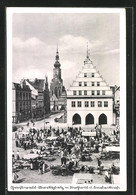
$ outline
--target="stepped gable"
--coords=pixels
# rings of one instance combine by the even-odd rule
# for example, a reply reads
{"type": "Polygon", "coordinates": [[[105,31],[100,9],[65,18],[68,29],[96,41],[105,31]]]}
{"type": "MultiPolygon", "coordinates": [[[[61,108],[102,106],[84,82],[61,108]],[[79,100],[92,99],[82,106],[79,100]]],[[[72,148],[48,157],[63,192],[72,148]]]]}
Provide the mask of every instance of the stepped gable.
{"type": "Polygon", "coordinates": [[[90,57],[89,51],[87,46],[87,52],[86,59],[85,59],[81,70],[67,91],[67,121],[69,125],[82,125],[82,126],[99,124],[102,125],[109,125],[113,124],[113,93],[109,86],[103,78],[99,71],[97,69],[94,65],[90,57]]]}
{"type": "MultiPolygon", "coordinates": [[[[102,97],[106,95],[107,96],[111,96],[113,95],[109,85],[106,82],[103,78],[99,71],[96,68],[96,66],[94,66],[92,61],[91,60],[89,55],[87,55],[86,60],[85,58],[84,65],[83,64],[82,69],[76,77],[72,84],[68,90],[67,93],[68,96],[73,96],[73,91],[80,90],[82,91],[81,96],[92,96],[94,97],[99,95],[99,97],[102,96],[102,97]],[[83,91],[83,90],[85,91],[86,89],[87,93],[84,94],[83,91]]],[[[77,96],[76,92],[75,93],[77,96]]]]}

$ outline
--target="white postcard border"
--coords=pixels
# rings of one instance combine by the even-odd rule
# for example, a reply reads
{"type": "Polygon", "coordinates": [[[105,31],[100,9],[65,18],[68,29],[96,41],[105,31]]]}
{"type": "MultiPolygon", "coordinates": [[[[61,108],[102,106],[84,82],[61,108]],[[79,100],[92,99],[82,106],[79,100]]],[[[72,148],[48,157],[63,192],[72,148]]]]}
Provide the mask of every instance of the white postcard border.
{"type": "Polygon", "coordinates": [[[7,152],[7,173],[8,191],[127,191],[127,170],[126,139],[126,15],[125,8],[19,8],[7,8],[7,152]],[[121,150],[120,153],[120,185],[109,184],[103,185],[104,184],[95,185],[93,184],[89,185],[85,185],[79,186],[81,185],[65,184],[41,184],[37,183],[27,184],[22,183],[20,184],[13,184],[12,181],[12,123],[12,17],[13,13],[119,13],[120,15],[120,92],[121,90],[120,97],[120,141],[121,150]]]}

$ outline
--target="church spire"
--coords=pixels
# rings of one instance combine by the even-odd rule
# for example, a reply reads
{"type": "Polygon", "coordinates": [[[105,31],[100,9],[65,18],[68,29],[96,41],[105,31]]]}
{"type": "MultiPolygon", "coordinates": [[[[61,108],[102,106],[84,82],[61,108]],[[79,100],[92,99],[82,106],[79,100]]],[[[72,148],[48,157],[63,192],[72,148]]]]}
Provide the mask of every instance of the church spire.
{"type": "Polygon", "coordinates": [[[58,44],[57,44],[56,57],[56,61],[59,61],[59,55],[58,48],[58,44]]]}
{"type": "Polygon", "coordinates": [[[89,59],[90,55],[90,49],[88,49],[88,41],[87,44],[87,59],[89,59]]]}
{"type": "Polygon", "coordinates": [[[56,52],[55,61],[54,67],[60,67],[59,56],[58,48],[58,44],[57,43],[57,48],[56,52]]]}
{"type": "Polygon", "coordinates": [[[92,62],[90,58],[90,49],[88,49],[88,41],[87,44],[87,51],[86,60],[85,58],[84,64],[86,64],[91,63],[92,65],[92,62]]]}

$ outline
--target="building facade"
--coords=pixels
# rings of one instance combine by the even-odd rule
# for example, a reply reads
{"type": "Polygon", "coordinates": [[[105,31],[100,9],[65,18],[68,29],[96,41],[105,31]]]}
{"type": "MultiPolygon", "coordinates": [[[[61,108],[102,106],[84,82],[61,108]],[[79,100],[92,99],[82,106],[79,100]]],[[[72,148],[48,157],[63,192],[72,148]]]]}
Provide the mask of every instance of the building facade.
{"type": "Polygon", "coordinates": [[[67,101],[66,100],[66,91],[64,86],[63,85],[63,81],[61,77],[61,69],[60,67],[61,65],[59,61],[59,53],[57,48],[57,50],[55,60],[55,62],[53,70],[53,79],[51,80],[50,89],[50,110],[52,111],[65,110],[67,101]]]}
{"type": "Polygon", "coordinates": [[[26,79],[25,81],[30,88],[32,92],[32,102],[31,100],[32,106],[32,118],[34,118],[43,117],[45,114],[50,113],[50,99],[49,95],[48,80],[46,76],[45,80],[43,79],[37,79],[37,78],[33,80],[26,79]]]}
{"type": "Polygon", "coordinates": [[[38,102],[38,90],[34,88],[32,84],[30,83],[29,79],[26,79],[24,80],[29,87],[30,87],[31,91],[31,108],[32,118],[35,118],[37,114],[38,102]]]}
{"type": "Polygon", "coordinates": [[[21,84],[17,83],[12,83],[12,122],[14,123],[18,123],[22,122],[31,118],[31,90],[28,85],[27,85],[23,82],[19,83],[21,84]]]}
{"type": "Polygon", "coordinates": [[[116,86],[115,84],[115,86],[111,86],[111,88],[113,92],[113,110],[114,120],[114,124],[118,126],[120,125],[120,86],[116,86]]]}
{"type": "Polygon", "coordinates": [[[89,55],[88,48],[87,51],[87,56],[84,62],[84,64],[81,70],[76,78],[73,82],[73,83],[67,91],[67,121],[68,125],[79,125],[83,126],[90,125],[94,125],[98,124],[109,125],[113,124],[113,95],[112,91],[109,86],[97,70],[90,58],[89,55]]]}

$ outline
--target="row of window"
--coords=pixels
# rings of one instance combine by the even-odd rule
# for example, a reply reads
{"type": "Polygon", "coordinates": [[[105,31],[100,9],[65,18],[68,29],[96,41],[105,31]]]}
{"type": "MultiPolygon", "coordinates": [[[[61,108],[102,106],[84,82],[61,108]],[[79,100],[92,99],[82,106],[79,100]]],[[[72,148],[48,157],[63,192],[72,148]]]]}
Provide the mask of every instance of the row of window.
{"type": "MultiPolygon", "coordinates": [[[[83,95],[84,94],[85,95],[90,95],[88,94],[87,94],[87,90],[81,91],[82,90],[76,91],[74,89],[73,94],[74,95],[83,95]]],[[[92,90],[91,93],[91,95],[102,95],[100,94],[105,95],[105,90],[102,90],[102,93],[100,93],[100,90],[94,91],[96,90],[92,90]]]]}
{"type": "Polygon", "coordinates": [[[95,77],[95,74],[93,73],[91,73],[91,75],[88,73],[89,74],[85,73],[84,72],[84,77],[95,77]]]}
{"type": "MultiPolygon", "coordinates": [[[[81,86],[87,86],[87,82],[79,82],[78,85],[81,86]]],[[[91,82],[91,86],[95,86],[95,82],[91,82]]],[[[100,82],[96,82],[96,86],[100,86],[100,82]]]]}
{"type": "MultiPolygon", "coordinates": [[[[84,103],[84,107],[90,107],[88,106],[92,107],[95,107],[95,101],[92,101],[88,102],[90,101],[85,101],[84,103]],[[90,106],[89,104],[90,102],[90,106]]],[[[76,103],[76,101],[72,101],[71,103],[71,107],[77,107],[75,106],[80,107],[82,107],[82,102],[81,101],[77,101],[76,103]],[[77,106],[76,104],[77,102],[77,106]]],[[[97,103],[98,107],[102,107],[102,101],[98,101],[97,103]]],[[[104,101],[104,107],[108,107],[108,101],[104,101]]]]}
{"type": "Polygon", "coordinates": [[[23,101],[25,102],[20,102],[19,104],[19,102],[16,104],[22,106],[29,105],[31,104],[30,100],[29,102],[27,101],[23,101]]]}
{"type": "Polygon", "coordinates": [[[26,99],[30,99],[31,97],[31,93],[19,92],[21,93],[17,92],[16,96],[17,94],[17,100],[18,98],[23,99],[21,98],[26,99]]]}
{"type": "Polygon", "coordinates": [[[17,105],[16,109],[17,111],[30,110],[31,108],[31,106],[30,105],[20,106],[17,105]]]}
{"type": "Polygon", "coordinates": [[[29,102],[19,102],[21,103],[17,102],[16,104],[16,108],[18,111],[18,108],[23,109],[21,110],[26,109],[31,107],[31,103],[29,102]]]}

